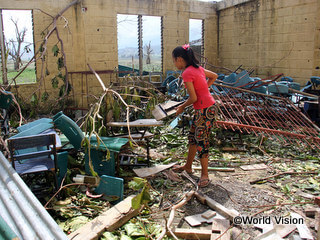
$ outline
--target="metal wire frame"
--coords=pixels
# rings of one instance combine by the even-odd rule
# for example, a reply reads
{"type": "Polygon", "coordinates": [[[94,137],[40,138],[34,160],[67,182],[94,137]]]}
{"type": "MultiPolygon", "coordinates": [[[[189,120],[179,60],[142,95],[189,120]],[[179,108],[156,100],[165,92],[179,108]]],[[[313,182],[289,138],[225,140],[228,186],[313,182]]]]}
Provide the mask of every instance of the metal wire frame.
{"type": "Polygon", "coordinates": [[[294,105],[290,99],[268,95],[244,89],[214,83],[214,90],[213,96],[217,103],[219,111],[219,116],[215,124],[219,127],[226,129],[237,130],[243,133],[255,134],[257,136],[260,134],[270,137],[274,137],[287,143],[292,143],[296,142],[300,144],[304,143],[314,149],[320,150],[320,128],[304,115],[298,107],[294,105]]]}

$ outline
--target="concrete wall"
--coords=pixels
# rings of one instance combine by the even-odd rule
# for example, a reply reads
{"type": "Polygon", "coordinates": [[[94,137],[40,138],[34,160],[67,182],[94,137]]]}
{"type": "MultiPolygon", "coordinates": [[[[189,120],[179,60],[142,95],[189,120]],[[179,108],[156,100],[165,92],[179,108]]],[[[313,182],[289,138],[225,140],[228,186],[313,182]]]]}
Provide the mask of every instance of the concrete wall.
{"type": "Polygon", "coordinates": [[[256,0],[252,1],[238,0],[228,0],[218,4],[219,26],[219,61],[222,66],[235,69],[242,64],[244,68],[248,69],[255,68],[254,75],[258,75],[262,78],[279,73],[283,73],[288,76],[292,77],[297,81],[303,84],[313,75],[319,75],[320,56],[319,52],[320,46],[319,38],[320,26],[320,20],[319,16],[320,0],[292,0],[288,1],[278,0],[256,0]]]}
{"type": "MultiPolygon", "coordinates": [[[[89,71],[88,64],[97,71],[103,71],[108,70],[112,72],[118,65],[117,52],[117,14],[129,14],[159,16],[163,16],[163,70],[174,70],[171,54],[174,47],[189,42],[189,18],[203,19],[205,26],[205,56],[211,59],[217,59],[217,28],[215,4],[188,0],[164,0],[160,1],[154,0],[83,0],[82,3],[72,7],[63,14],[65,19],[61,18],[57,21],[60,36],[63,40],[68,70],[75,73],[69,74],[69,79],[73,86],[71,95],[76,107],[87,107],[89,102],[94,99],[90,95],[98,96],[102,89],[97,80],[90,74],[78,73],[76,72],[89,71]],[[65,27],[66,19],[69,27],[65,27]]],[[[34,23],[35,49],[39,49],[41,40],[41,34],[51,22],[51,17],[38,10],[40,9],[54,16],[72,1],[64,0],[15,0],[11,1],[0,0],[0,9],[33,9],[34,23]]],[[[53,57],[52,48],[58,39],[53,35],[49,40],[47,62],[43,69],[48,68],[50,74],[45,78],[45,82],[41,85],[40,94],[46,90],[52,97],[56,98],[58,90],[51,87],[51,79],[58,73],[57,66],[57,58],[53,57]]],[[[38,84],[30,84],[26,87],[20,85],[19,92],[23,91],[26,98],[37,89],[38,84]]],[[[101,73],[100,75],[107,86],[116,78],[115,74],[101,73]]],[[[37,60],[37,77],[40,78],[42,69],[42,62],[37,60]]]]}

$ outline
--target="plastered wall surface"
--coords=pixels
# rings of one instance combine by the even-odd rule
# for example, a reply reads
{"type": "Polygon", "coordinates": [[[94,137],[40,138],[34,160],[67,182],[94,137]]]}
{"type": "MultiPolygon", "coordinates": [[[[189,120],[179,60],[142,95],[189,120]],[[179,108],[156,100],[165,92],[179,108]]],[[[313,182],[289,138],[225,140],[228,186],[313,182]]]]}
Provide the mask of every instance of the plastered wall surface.
{"type": "MultiPolygon", "coordinates": [[[[189,39],[189,19],[203,19],[205,26],[208,30],[204,35],[205,49],[205,56],[211,59],[217,59],[217,21],[215,7],[213,3],[185,0],[165,0],[161,1],[151,0],[86,0],[70,8],[63,14],[64,18],[59,18],[57,22],[60,37],[63,41],[68,70],[72,74],[68,74],[69,80],[72,84],[73,89],[70,95],[74,101],[76,107],[87,107],[90,102],[94,100],[93,95],[98,96],[103,91],[98,81],[90,74],[76,73],[83,71],[89,71],[88,64],[96,71],[114,70],[118,65],[117,26],[117,14],[129,14],[155,16],[163,16],[163,71],[174,70],[171,53],[176,46],[188,43],[189,39]]],[[[39,49],[43,32],[53,19],[42,11],[54,16],[71,2],[66,0],[50,1],[51,0],[32,1],[22,0],[8,1],[0,0],[1,9],[33,9],[34,23],[35,49],[39,49]]],[[[46,90],[52,96],[56,97],[58,90],[51,88],[51,80],[57,73],[57,58],[53,56],[51,49],[58,42],[54,33],[49,39],[47,47],[48,51],[46,67],[50,74],[45,77],[45,81],[41,88],[40,93],[46,90]]],[[[115,74],[103,73],[99,75],[107,86],[116,78],[115,74]]],[[[19,91],[26,91],[26,96],[36,90],[39,85],[35,84],[26,86],[20,86],[19,91]]],[[[40,78],[42,70],[42,62],[37,60],[37,77],[40,78]]]]}
{"type": "MultiPolygon", "coordinates": [[[[320,63],[319,52],[319,38],[320,24],[319,11],[320,1],[316,0],[292,0],[288,1],[278,0],[259,0],[255,1],[243,1],[241,4],[219,10],[219,61],[222,66],[226,66],[232,69],[236,69],[241,63],[245,69],[255,68],[254,75],[258,75],[262,78],[280,73],[292,77],[303,85],[309,80],[312,75],[319,75],[319,67],[320,63]]],[[[235,1],[226,1],[229,2],[237,2],[235,1]]]]}

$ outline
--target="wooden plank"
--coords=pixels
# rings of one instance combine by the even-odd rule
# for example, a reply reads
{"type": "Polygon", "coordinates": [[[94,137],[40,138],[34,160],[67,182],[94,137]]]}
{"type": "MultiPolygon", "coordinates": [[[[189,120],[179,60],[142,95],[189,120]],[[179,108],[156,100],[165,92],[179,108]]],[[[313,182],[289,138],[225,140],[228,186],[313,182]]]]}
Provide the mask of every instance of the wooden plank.
{"type": "MultiPolygon", "coordinates": [[[[304,238],[307,239],[313,239],[313,237],[309,229],[306,224],[302,223],[304,224],[296,224],[296,226],[298,230],[300,237],[304,239],[304,238]]],[[[291,212],[290,215],[293,219],[303,219],[301,215],[297,214],[298,213],[291,212]]],[[[305,220],[304,221],[305,223],[305,220]]]]}
{"type": "Polygon", "coordinates": [[[133,169],[133,170],[136,174],[138,176],[142,178],[150,176],[160,172],[171,167],[177,163],[176,162],[166,165],[159,165],[154,167],[146,168],[133,169]]]}
{"type": "Polygon", "coordinates": [[[76,240],[93,240],[98,239],[101,234],[105,231],[113,231],[121,226],[125,223],[130,219],[135,216],[139,213],[140,209],[135,210],[131,208],[131,201],[134,196],[130,196],[125,199],[110,209],[107,210],[94,219],[83,226],[74,232],[68,235],[69,239],[76,240]]]}
{"type": "Polygon", "coordinates": [[[212,223],[212,233],[211,240],[213,240],[217,239],[217,234],[219,234],[220,240],[230,240],[230,230],[227,229],[230,227],[230,223],[229,220],[223,219],[214,219],[212,223]]]}
{"type": "Polygon", "coordinates": [[[201,214],[202,217],[206,219],[209,219],[215,216],[216,214],[216,212],[211,210],[210,208],[209,210],[208,210],[201,214]]]}
{"type": "Polygon", "coordinates": [[[263,170],[268,168],[268,166],[262,163],[263,164],[258,164],[246,165],[240,166],[241,169],[245,171],[259,170],[263,170]]]}
{"type": "MultiPolygon", "coordinates": [[[[129,127],[147,127],[158,126],[162,126],[163,124],[163,122],[162,121],[158,121],[155,119],[140,119],[138,120],[134,120],[136,121],[129,122],[129,127]]],[[[124,127],[128,126],[128,123],[126,122],[111,122],[107,123],[107,126],[114,127],[124,127]]]]}
{"type": "MultiPolygon", "coordinates": [[[[222,167],[208,167],[208,170],[210,171],[214,171],[229,172],[235,172],[235,169],[234,168],[222,167]]],[[[201,170],[201,166],[196,166],[192,168],[195,170],[201,170]]]]}
{"type": "Polygon", "coordinates": [[[275,227],[274,227],[278,235],[282,238],[284,238],[292,232],[297,228],[297,226],[292,224],[288,224],[286,225],[275,225],[275,227]]]}
{"type": "Polygon", "coordinates": [[[191,227],[192,225],[192,227],[201,225],[203,223],[212,223],[214,219],[225,219],[224,217],[216,213],[212,217],[207,219],[203,217],[202,218],[202,214],[197,214],[185,217],[184,219],[188,222],[191,227]]]}
{"type": "MultiPolygon", "coordinates": [[[[180,228],[176,228],[173,232],[178,238],[187,239],[194,240],[192,239],[199,240],[210,240],[211,235],[212,231],[210,230],[191,229],[180,228]]],[[[167,234],[170,236],[172,235],[168,232],[167,234]]]]}
{"type": "MultiPolygon", "coordinates": [[[[147,131],[148,132],[143,133],[145,134],[141,133],[132,133],[131,135],[132,139],[139,139],[150,138],[154,136],[155,135],[151,133],[147,131]]],[[[124,135],[119,135],[115,137],[124,138],[128,138],[131,136],[128,134],[124,135]]]]}
{"type": "Polygon", "coordinates": [[[225,207],[219,203],[212,199],[206,195],[200,194],[199,192],[195,192],[195,195],[200,202],[204,202],[205,203],[211,208],[218,212],[220,214],[228,219],[233,221],[233,217],[234,218],[237,216],[239,216],[239,212],[234,209],[229,209],[225,207]]]}

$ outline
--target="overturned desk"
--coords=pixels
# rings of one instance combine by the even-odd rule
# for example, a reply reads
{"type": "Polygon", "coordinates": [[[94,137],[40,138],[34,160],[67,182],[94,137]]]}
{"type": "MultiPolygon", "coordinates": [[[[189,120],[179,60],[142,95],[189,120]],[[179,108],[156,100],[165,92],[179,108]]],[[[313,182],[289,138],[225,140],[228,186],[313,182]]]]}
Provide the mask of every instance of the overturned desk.
{"type": "Polygon", "coordinates": [[[131,135],[132,139],[135,140],[145,140],[146,142],[147,158],[147,164],[144,164],[138,163],[138,159],[135,159],[135,161],[132,165],[131,162],[130,164],[131,158],[135,156],[128,154],[119,154],[120,165],[139,166],[145,166],[145,165],[149,166],[150,164],[150,157],[149,142],[149,138],[155,136],[151,133],[147,131],[148,128],[162,126],[163,122],[162,121],[158,121],[155,119],[140,119],[138,120],[132,121],[128,123],[129,122],[111,122],[107,123],[108,128],[109,127],[127,127],[136,129],[131,133],[129,134],[120,135],[116,135],[117,137],[128,138],[130,139],[130,135],[131,135]],[[125,158],[127,158],[127,161],[125,161],[125,158]]]}

